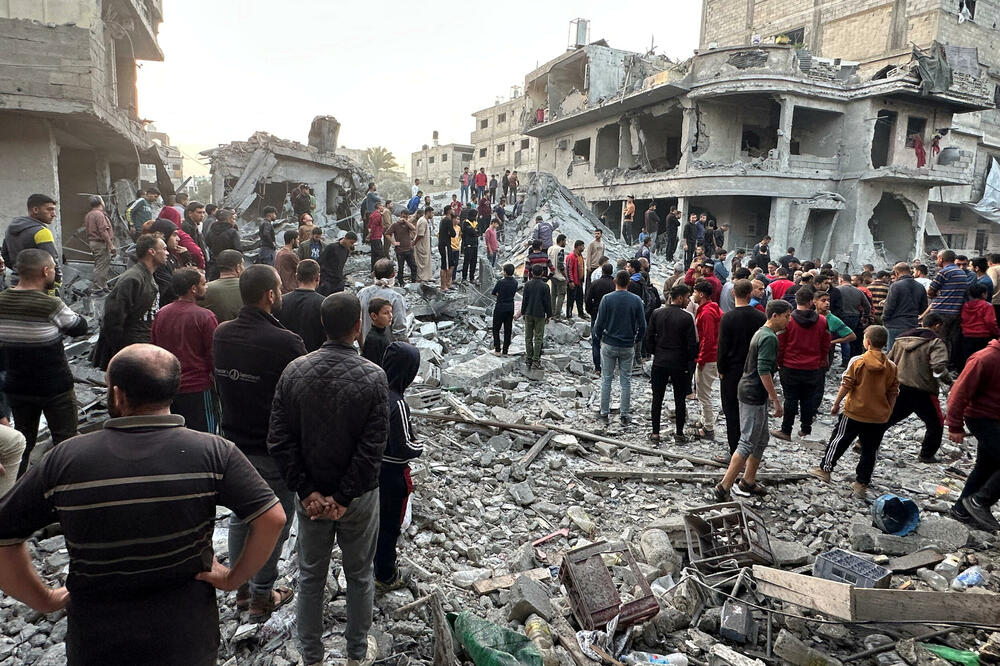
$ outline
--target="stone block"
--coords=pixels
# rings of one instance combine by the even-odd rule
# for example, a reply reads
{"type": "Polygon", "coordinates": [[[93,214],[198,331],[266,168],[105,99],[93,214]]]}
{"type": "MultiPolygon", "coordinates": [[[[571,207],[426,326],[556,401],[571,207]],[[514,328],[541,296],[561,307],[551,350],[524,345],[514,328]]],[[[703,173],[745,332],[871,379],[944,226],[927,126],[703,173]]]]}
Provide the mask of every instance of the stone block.
{"type": "MultiPolygon", "coordinates": [[[[514,357],[498,357],[491,354],[482,354],[451,366],[443,370],[441,379],[442,385],[449,387],[468,388],[479,387],[489,384],[495,379],[503,375],[509,374],[518,366],[518,359],[514,357]]],[[[420,346],[418,339],[416,346],[420,346]]]]}
{"type": "Polygon", "coordinates": [[[508,620],[522,622],[531,614],[538,615],[547,621],[551,620],[554,615],[554,610],[545,588],[538,582],[523,575],[518,577],[510,591],[511,608],[508,614],[508,620]]]}
{"type": "Polygon", "coordinates": [[[966,546],[968,542],[970,531],[967,526],[952,519],[936,516],[930,516],[923,519],[916,530],[917,535],[931,541],[940,546],[947,552],[952,552],[966,546]]]}
{"type": "Polygon", "coordinates": [[[535,496],[530,486],[526,481],[513,484],[508,487],[508,491],[518,505],[523,507],[531,505],[535,500],[535,496]]]}
{"type": "Polygon", "coordinates": [[[774,565],[777,567],[792,566],[797,566],[805,564],[809,561],[811,553],[805,546],[797,542],[790,542],[778,539],[772,538],[769,541],[774,559],[774,565]]]}
{"type": "Polygon", "coordinates": [[[665,531],[657,529],[651,529],[645,531],[640,538],[640,546],[646,562],[660,571],[662,575],[676,575],[680,569],[680,559],[674,549],[670,539],[665,531]]]}
{"type": "Polygon", "coordinates": [[[710,648],[708,662],[710,666],[766,666],[762,660],[748,657],[739,653],[723,644],[719,643],[710,648]]]}

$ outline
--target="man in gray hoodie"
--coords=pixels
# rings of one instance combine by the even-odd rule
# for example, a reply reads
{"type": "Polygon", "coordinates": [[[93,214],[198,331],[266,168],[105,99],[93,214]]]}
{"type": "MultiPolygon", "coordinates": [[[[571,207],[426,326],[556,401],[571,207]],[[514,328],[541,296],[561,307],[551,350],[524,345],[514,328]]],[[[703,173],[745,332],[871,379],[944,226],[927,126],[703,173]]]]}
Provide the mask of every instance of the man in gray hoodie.
{"type": "Polygon", "coordinates": [[[4,261],[14,272],[13,283],[17,283],[16,265],[17,257],[21,250],[33,248],[43,250],[51,254],[55,263],[55,290],[61,285],[61,261],[50,226],[56,215],[56,201],[47,195],[41,194],[31,194],[27,201],[28,216],[21,216],[14,218],[7,230],[0,252],[4,261]]]}

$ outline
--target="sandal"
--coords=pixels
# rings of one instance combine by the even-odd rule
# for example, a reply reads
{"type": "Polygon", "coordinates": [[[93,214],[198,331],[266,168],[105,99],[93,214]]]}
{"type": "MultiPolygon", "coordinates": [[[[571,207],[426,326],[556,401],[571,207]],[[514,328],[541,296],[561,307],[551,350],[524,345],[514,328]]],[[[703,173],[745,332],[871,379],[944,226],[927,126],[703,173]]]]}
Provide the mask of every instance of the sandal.
{"type": "Polygon", "coordinates": [[[660,442],[661,438],[659,433],[651,433],[649,436],[649,441],[656,442],[660,442]]]}
{"type": "Polygon", "coordinates": [[[703,426],[699,425],[697,428],[697,434],[699,438],[705,439],[714,440],[714,429],[708,429],[703,426]]]}
{"type": "Polygon", "coordinates": [[[249,606],[250,618],[267,616],[277,609],[291,601],[294,596],[294,592],[289,587],[277,587],[273,589],[268,597],[264,599],[252,599],[249,606]]]}

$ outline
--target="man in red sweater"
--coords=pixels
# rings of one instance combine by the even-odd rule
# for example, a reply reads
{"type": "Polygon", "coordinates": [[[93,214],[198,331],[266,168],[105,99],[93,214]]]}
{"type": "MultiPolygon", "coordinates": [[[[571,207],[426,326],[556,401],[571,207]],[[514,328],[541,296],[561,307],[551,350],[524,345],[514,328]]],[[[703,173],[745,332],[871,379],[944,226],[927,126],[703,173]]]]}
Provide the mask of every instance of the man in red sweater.
{"type": "Polygon", "coordinates": [[[387,256],[384,244],[384,219],[383,212],[385,209],[383,204],[379,202],[374,210],[369,216],[368,222],[369,240],[371,251],[371,266],[373,271],[378,260],[387,256]]]}
{"type": "Polygon", "coordinates": [[[572,318],[572,310],[575,302],[580,319],[585,319],[583,304],[585,270],[583,252],[585,244],[583,240],[575,240],[573,251],[566,259],[565,268],[567,280],[567,297],[566,301],[567,311],[566,315],[568,320],[572,318]]]}
{"type": "Polygon", "coordinates": [[[170,408],[172,413],[182,415],[187,428],[217,435],[220,418],[219,400],[214,387],[213,339],[218,323],[216,316],[208,309],[201,307],[195,302],[206,295],[206,283],[204,275],[195,268],[176,269],[171,278],[172,289],[178,296],[176,300],[158,311],[152,325],[150,342],[173,353],[181,363],[181,382],[170,408]]]}
{"type": "Polygon", "coordinates": [[[488,178],[485,172],[485,168],[481,168],[479,172],[476,173],[475,178],[476,194],[478,198],[482,198],[484,195],[486,187],[488,182],[488,178]]]}
{"type": "Polygon", "coordinates": [[[713,261],[709,259],[705,259],[698,268],[692,267],[688,269],[683,282],[694,289],[697,282],[703,280],[708,282],[712,288],[711,300],[716,303],[720,302],[722,290],[722,284],[715,274],[713,261]]]}
{"type": "Polygon", "coordinates": [[[717,360],[719,327],[722,316],[722,311],[717,301],[712,299],[714,287],[707,279],[701,279],[694,286],[693,299],[698,307],[695,321],[699,340],[699,351],[696,361],[695,381],[697,397],[702,409],[702,419],[698,429],[698,436],[714,440],[714,431],[715,415],[713,407],[713,390],[718,377],[717,360]]]}
{"type": "Polygon", "coordinates": [[[961,308],[961,336],[959,348],[961,354],[955,363],[961,371],[970,355],[986,347],[990,340],[1000,336],[995,310],[989,300],[989,290],[983,283],[975,282],[968,289],[968,299],[961,308]]]}
{"type": "Polygon", "coordinates": [[[794,285],[794,282],[788,278],[789,273],[786,268],[780,268],[776,271],[778,278],[770,283],[769,288],[773,298],[783,298],[787,290],[794,285]]]}
{"type": "Polygon", "coordinates": [[[951,442],[961,443],[966,435],[964,429],[966,423],[978,442],[977,458],[973,469],[966,480],[963,490],[950,515],[957,520],[967,523],[973,523],[990,532],[1000,531],[1000,525],[990,510],[1000,497],[1000,341],[993,340],[986,347],[969,358],[963,371],[956,381],[949,395],[946,421],[951,442]]]}
{"type": "Polygon", "coordinates": [[[811,427],[823,395],[825,371],[831,340],[826,319],[812,308],[813,290],[804,286],[795,293],[796,307],[784,332],[779,338],[778,362],[782,389],[784,396],[784,414],[780,430],[770,431],[774,437],[791,442],[791,433],[795,417],[801,404],[800,437],[811,435],[811,427]]]}

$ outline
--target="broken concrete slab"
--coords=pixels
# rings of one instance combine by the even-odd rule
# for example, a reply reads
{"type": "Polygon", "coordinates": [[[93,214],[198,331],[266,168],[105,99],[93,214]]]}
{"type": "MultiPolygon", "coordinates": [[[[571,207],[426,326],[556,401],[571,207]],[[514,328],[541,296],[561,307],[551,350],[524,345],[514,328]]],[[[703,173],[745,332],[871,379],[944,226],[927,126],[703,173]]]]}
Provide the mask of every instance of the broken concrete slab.
{"type": "Polygon", "coordinates": [[[522,575],[517,577],[510,591],[511,607],[508,614],[508,620],[523,622],[529,615],[536,614],[548,621],[553,617],[555,612],[552,606],[545,588],[538,582],[527,576],[522,575]]]}

